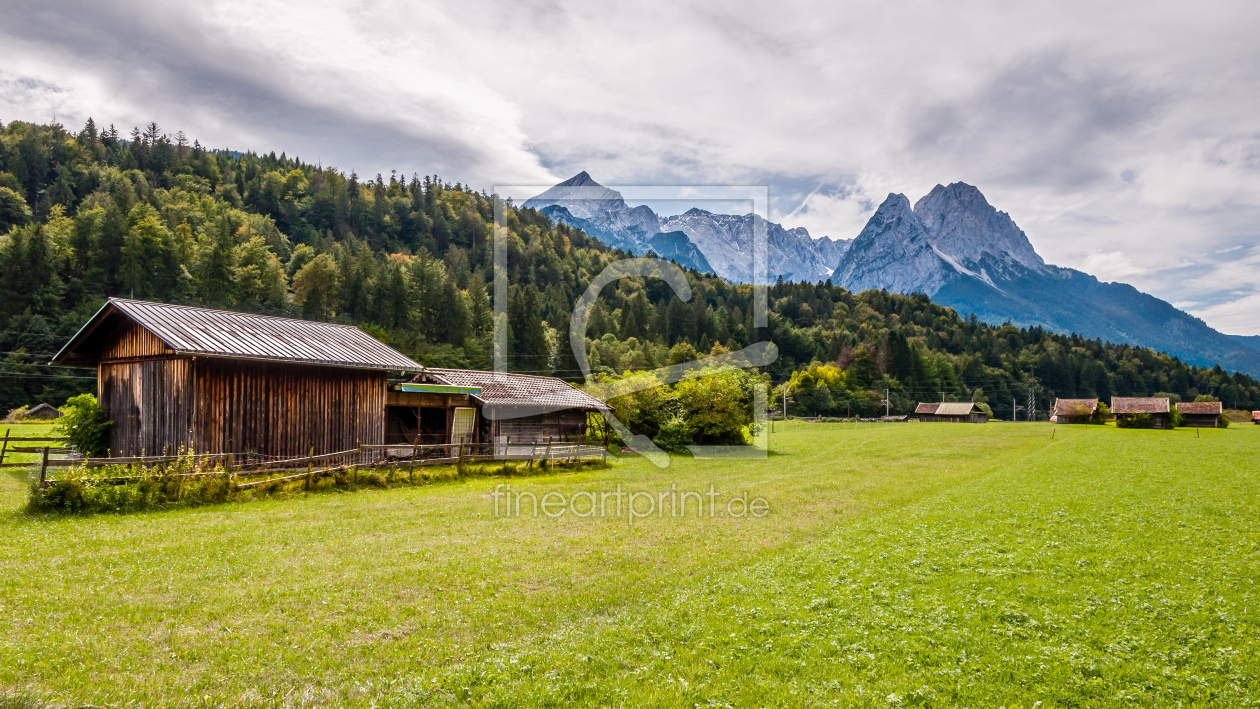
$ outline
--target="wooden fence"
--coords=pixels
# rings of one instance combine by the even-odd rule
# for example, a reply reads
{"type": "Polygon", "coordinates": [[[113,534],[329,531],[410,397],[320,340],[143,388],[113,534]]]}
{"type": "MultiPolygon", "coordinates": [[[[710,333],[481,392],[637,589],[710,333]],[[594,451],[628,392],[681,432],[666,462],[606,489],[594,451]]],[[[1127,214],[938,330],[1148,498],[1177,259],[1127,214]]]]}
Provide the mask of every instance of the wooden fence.
{"type": "Polygon", "coordinates": [[[237,478],[270,477],[236,483],[236,490],[306,478],[310,479],[342,471],[416,467],[492,461],[526,461],[554,467],[557,462],[579,462],[595,458],[606,462],[607,450],[601,446],[574,444],[556,444],[550,438],[546,444],[512,445],[510,440],[494,443],[412,444],[360,445],[355,449],[325,454],[298,457],[272,458],[247,454],[212,454],[88,458],[79,456],[73,448],[57,446],[12,446],[10,442],[65,442],[65,438],[45,437],[9,437],[7,430],[0,448],[0,467],[39,467],[39,484],[46,485],[52,480],[51,469],[74,467],[82,469],[129,465],[132,475],[89,478],[97,483],[122,484],[160,478],[192,478],[226,474],[237,478]],[[36,453],[40,458],[34,462],[4,463],[4,457],[10,453],[36,453]],[[169,465],[178,462],[191,466],[189,472],[169,472],[169,465]]]}

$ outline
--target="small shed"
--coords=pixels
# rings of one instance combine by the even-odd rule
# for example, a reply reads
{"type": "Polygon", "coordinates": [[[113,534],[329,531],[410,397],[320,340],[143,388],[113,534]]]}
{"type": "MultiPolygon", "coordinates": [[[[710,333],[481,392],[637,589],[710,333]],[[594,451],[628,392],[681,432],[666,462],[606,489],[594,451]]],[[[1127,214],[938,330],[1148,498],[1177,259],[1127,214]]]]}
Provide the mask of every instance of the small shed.
{"type": "Polygon", "coordinates": [[[1117,417],[1119,423],[1123,417],[1132,417],[1137,415],[1150,414],[1153,428],[1160,429],[1170,428],[1170,400],[1165,397],[1154,398],[1150,397],[1113,397],[1111,407],[1112,411],[1117,417]]]}
{"type": "Polygon", "coordinates": [[[422,366],[353,326],[141,301],[111,298],[52,359],[54,365],[94,366],[97,370],[98,401],[113,424],[109,448],[113,456],[161,455],[186,450],[199,453],[248,453],[285,457],[346,451],[362,444],[384,444],[389,373],[421,372],[422,366]]]}
{"type": "Polygon", "coordinates": [[[1255,424],[1260,425],[1260,411],[1252,411],[1252,423],[1255,424]]]}
{"type": "Polygon", "coordinates": [[[951,402],[947,403],[919,403],[915,413],[919,421],[924,422],[987,423],[988,417],[974,402],[966,402],[956,403],[951,402]]]}
{"type": "Polygon", "coordinates": [[[51,420],[61,417],[62,413],[54,407],[46,403],[40,403],[26,412],[24,418],[42,420],[51,420]]]}
{"type": "Polygon", "coordinates": [[[392,387],[389,396],[388,442],[417,440],[434,443],[442,434],[451,442],[503,442],[509,439],[514,444],[578,441],[586,434],[588,413],[607,411],[611,407],[559,378],[503,372],[438,368],[426,368],[409,381],[392,387]],[[448,397],[446,404],[438,402],[438,396],[448,397]],[[457,403],[452,397],[461,397],[457,403]]]}
{"type": "Polygon", "coordinates": [[[1088,424],[1097,409],[1099,401],[1095,399],[1056,399],[1051,421],[1060,424],[1088,424]]]}
{"type": "Polygon", "coordinates": [[[1215,428],[1219,426],[1219,419],[1223,412],[1223,406],[1221,402],[1184,402],[1176,405],[1177,409],[1182,415],[1184,420],[1183,425],[1188,427],[1205,428],[1215,428]]]}

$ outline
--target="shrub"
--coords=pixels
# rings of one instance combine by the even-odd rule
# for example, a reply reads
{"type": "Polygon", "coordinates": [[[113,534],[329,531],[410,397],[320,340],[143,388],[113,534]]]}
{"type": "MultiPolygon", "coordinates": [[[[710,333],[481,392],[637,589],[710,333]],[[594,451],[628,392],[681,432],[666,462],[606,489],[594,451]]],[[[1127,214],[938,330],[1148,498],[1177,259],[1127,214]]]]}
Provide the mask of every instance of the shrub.
{"type": "Polygon", "coordinates": [[[28,406],[24,405],[10,410],[3,420],[3,423],[20,423],[24,421],[28,412],[28,406]]]}
{"type": "Polygon", "coordinates": [[[667,452],[677,454],[685,454],[689,452],[686,447],[692,440],[692,433],[685,419],[681,417],[675,417],[666,421],[659,428],[658,435],[652,440],[656,445],[667,452]]]}
{"type": "Polygon", "coordinates": [[[1104,402],[1100,400],[1095,411],[1090,418],[1089,423],[1095,425],[1103,425],[1111,418],[1112,413],[1108,405],[1104,402]]]}
{"type": "Polygon", "coordinates": [[[1153,428],[1154,422],[1152,415],[1147,413],[1136,413],[1134,414],[1121,414],[1116,416],[1117,427],[1121,428],[1140,429],[1146,429],[1153,428]]]}
{"type": "Polygon", "coordinates": [[[1218,417],[1218,428],[1228,428],[1232,420],[1223,413],[1218,417]]]}
{"type": "Polygon", "coordinates": [[[67,400],[65,412],[56,422],[55,430],[68,438],[70,443],[83,455],[89,457],[103,457],[108,453],[109,435],[113,422],[107,420],[94,395],[90,394],[81,394],[67,400]]]}
{"type": "Polygon", "coordinates": [[[1184,416],[1175,405],[1170,407],[1170,411],[1168,419],[1169,428],[1174,429],[1183,426],[1185,420],[1184,416]]]}

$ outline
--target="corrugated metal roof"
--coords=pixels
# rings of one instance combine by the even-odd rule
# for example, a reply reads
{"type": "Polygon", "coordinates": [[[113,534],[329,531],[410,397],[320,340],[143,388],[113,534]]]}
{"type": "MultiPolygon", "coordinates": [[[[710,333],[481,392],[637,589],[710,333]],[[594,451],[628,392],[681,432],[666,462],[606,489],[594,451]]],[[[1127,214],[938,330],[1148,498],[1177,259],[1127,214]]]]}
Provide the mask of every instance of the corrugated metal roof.
{"type": "Polygon", "coordinates": [[[1092,415],[1097,409],[1098,399],[1056,399],[1054,410],[1054,415],[1072,417],[1092,415]]]}
{"type": "Polygon", "coordinates": [[[57,363],[97,321],[117,311],[128,317],[160,339],[178,354],[300,363],[342,367],[396,371],[420,371],[422,366],[354,326],[318,322],[134,300],[112,298],[52,360],[57,363]]]}
{"type": "Polygon", "coordinates": [[[482,392],[472,395],[484,404],[494,406],[536,406],[556,410],[573,408],[607,410],[608,406],[585,392],[557,378],[501,372],[436,368],[426,368],[416,379],[431,377],[434,381],[464,387],[479,387],[482,392]]]}
{"type": "Polygon", "coordinates": [[[1170,402],[1169,398],[1129,397],[1113,397],[1111,408],[1112,412],[1116,414],[1151,413],[1168,413],[1170,409],[1170,402]]]}
{"type": "Polygon", "coordinates": [[[1202,415],[1220,415],[1223,411],[1223,406],[1221,402],[1184,402],[1176,405],[1179,412],[1183,414],[1202,415]]]}

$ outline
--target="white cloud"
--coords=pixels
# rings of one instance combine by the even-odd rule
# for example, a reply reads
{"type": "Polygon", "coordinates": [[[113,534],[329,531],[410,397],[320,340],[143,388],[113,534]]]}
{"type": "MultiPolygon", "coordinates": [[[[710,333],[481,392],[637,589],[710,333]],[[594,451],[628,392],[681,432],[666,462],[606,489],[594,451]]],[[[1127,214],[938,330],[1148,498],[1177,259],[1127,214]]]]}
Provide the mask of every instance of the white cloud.
{"type": "Polygon", "coordinates": [[[1219,330],[1228,334],[1256,336],[1260,334],[1260,293],[1253,293],[1237,299],[1189,312],[1203,319],[1219,330]]]}
{"type": "Polygon", "coordinates": [[[1016,220],[1048,262],[1083,268],[1178,302],[1233,302],[1231,294],[1260,288],[1260,273],[1233,267],[1231,247],[1255,245],[1260,230],[1260,64],[1255,61],[1254,36],[1260,5],[1225,1],[1190,4],[1063,2],[1027,5],[976,0],[905,7],[887,3],[652,3],[640,0],[598,5],[570,0],[442,3],[381,0],[250,2],[219,0],[193,5],[127,0],[86,4],[49,0],[9,6],[0,33],[0,118],[78,122],[89,116],[125,129],[152,120],[216,146],[283,151],[368,175],[390,171],[433,173],[479,186],[546,183],[585,170],[609,184],[770,184],[775,215],[818,236],[854,237],[871,208],[892,191],[914,200],[939,183],[968,181],[1016,220]]]}

